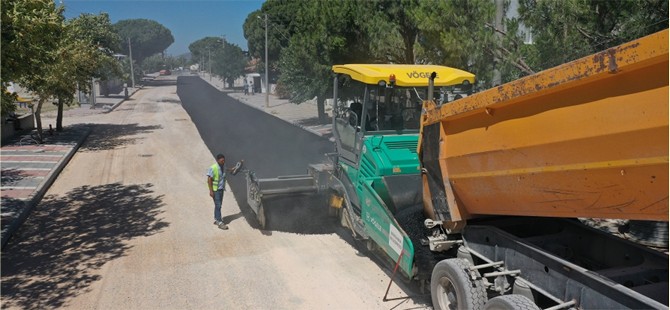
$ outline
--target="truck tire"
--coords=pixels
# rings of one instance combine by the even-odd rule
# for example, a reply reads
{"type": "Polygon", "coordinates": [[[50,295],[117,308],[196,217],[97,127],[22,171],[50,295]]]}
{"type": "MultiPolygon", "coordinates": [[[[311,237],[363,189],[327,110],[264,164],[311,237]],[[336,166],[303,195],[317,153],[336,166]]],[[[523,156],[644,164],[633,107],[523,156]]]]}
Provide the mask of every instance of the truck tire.
{"type": "Polygon", "coordinates": [[[525,296],[516,294],[499,296],[498,296],[489,300],[486,304],[484,309],[487,310],[539,310],[540,308],[532,301],[525,296]]]}
{"type": "Polygon", "coordinates": [[[434,267],[431,279],[431,295],[434,309],[469,309],[476,310],[483,309],[487,299],[487,295],[485,287],[480,279],[474,280],[471,279],[468,269],[470,265],[466,259],[453,258],[440,261],[434,267]]]}

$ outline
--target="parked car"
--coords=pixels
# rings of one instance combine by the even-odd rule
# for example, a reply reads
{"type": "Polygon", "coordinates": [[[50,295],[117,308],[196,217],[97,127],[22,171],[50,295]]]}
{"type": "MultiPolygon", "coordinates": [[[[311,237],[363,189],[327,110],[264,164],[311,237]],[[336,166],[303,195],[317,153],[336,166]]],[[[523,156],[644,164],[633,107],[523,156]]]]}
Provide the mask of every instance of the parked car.
{"type": "Polygon", "coordinates": [[[160,70],[159,74],[162,76],[171,75],[171,71],[166,69],[162,70],[160,70]]]}

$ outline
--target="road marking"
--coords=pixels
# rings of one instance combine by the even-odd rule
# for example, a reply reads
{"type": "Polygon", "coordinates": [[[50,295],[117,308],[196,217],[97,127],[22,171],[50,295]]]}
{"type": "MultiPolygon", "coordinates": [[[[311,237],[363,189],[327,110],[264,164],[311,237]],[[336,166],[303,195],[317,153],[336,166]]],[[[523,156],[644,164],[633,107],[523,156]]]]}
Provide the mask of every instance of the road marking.
{"type": "Polygon", "coordinates": [[[57,161],[2,161],[3,163],[12,164],[30,163],[46,163],[51,164],[59,162],[57,161]]]}
{"type": "Polygon", "coordinates": [[[29,171],[47,171],[54,170],[51,168],[33,168],[15,167],[17,168],[12,168],[2,169],[4,173],[7,170],[12,170],[29,171]]]}

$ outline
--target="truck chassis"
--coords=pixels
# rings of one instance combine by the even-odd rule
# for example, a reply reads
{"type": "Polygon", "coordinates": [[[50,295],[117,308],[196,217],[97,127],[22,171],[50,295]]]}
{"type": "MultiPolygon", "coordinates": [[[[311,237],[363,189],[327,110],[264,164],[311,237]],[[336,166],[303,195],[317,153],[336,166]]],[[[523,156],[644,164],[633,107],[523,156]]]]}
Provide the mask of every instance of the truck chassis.
{"type": "MultiPolygon", "coordinates": [[[[457,249],[456,259],[466,259],[469,267],[464,271],[470,277],[471,285],[484,285],[490,297],[498,295],[515,294],[523,296],[533,303],[544,308],[557,309],[577,307],[587,309],[599,308],[618,309],[624,308],[641,309],[667,309],[668,291],[668,256],[626,240],[587,226],[576,220],[548,218],[495,217],[486,219],[472,220],[462,231],[463,246],[457,249]]],[[[440,281],[433,280],[433,285],[439,285],[440,281]]]]}

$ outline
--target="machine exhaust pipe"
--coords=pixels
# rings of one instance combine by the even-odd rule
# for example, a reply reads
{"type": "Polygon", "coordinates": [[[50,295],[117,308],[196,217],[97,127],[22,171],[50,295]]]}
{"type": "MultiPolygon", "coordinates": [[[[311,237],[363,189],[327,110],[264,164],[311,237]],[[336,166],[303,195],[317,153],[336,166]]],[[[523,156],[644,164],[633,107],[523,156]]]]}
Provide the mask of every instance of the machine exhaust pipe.
{"type": "Polygon", "coordinates": [[[433,100],[434,86],[434,80],[437,74],[436,72],[432,72],[430,75],[429,79],[428,92],[427,100],[431,101],[433,100]]]}

